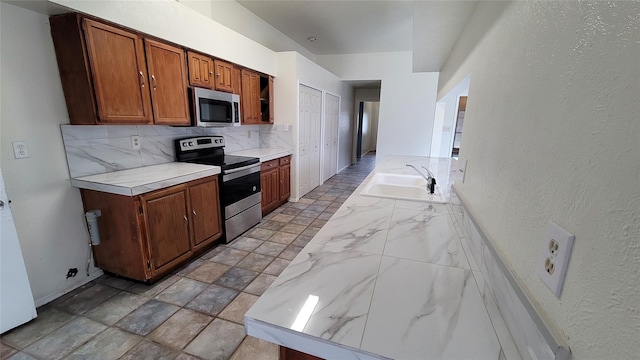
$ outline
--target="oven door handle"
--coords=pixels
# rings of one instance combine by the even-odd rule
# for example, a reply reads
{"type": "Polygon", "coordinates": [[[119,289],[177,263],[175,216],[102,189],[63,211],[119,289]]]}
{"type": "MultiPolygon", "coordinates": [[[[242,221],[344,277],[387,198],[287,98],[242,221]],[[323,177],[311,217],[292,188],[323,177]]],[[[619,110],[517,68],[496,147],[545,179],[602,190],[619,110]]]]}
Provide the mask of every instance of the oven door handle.
{"type": "Polygon", "coordinates": [[[228,170],[224,170],[222,179],[223,183],[229,181],[251,174],[255,173],[259,173],[261,171],[261,167],[259,163],[258,164],[254,164],[235,169],[228,170]]]}
{"type": "Polygon", "coordinates": [[[255,167],[259,172],[260,168],[260,163],[256,163],[258,164],[253,164],[245,166],[238,168],[227,170],[224,171],[224,174],[231,174],[245,170],[254,168],[255,167]]]}

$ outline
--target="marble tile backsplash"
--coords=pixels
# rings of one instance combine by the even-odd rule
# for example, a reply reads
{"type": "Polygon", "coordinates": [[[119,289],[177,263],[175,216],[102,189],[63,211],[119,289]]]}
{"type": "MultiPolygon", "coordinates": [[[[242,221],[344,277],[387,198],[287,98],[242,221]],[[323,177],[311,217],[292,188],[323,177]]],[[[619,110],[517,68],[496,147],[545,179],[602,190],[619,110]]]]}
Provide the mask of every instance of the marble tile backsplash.
{"type": "MultiPolygon", "coordinates": [[[[529,310],[533,307],[528,301],[520,288],[516,286],[509,280],[510,274],[505,274],[506,265],[495,254],[485,236],[472,219],[471,215],[454,189],[450,197],[454,218],[462,228],[463,238],[468,244],[470,251],[467,255],[475,261],[480,270],[476,275],[482,295],[493,322],[500,325],[495,329],[506,327],[516,346],[522,359],[555,359],[555,344],[550,343],[543,333],[549,330],[538,327],[541,321],[537,315],[532,315],[529,310]]],[[[514,349],[503,349],[507,353],[514,353],[514,349]]],[[[507,356],[507,358],[516,358],[516,356],[507,356]]]]}
{"type": "Polygon", "coordinates": [[[293,149],[293,139],[290,125],[245,125],[238,127],[203,128],[193,127],[179,127],[143,125],[139,126],[117,125],[93,125],[89,126],[73,125],[61,125],[61,129],[71,178],[164,163],[175,161],[174,140],[184,137],[203,135],[222,135],[225,139],[225,152],[231,152],[262,147],[293,149]],[[132,150],[131,139],[133,135],[140,137],[141,150],[132,150]]]}
{"type": "Polygon", "coordinates": [[[259,146],[263,148],[279,148],[291,150],[293,149],[293,134],[292,125],[280,124],[275,124],[273,125],[261,125],[259,129],[260,133],[260,142],[259,146]]]}

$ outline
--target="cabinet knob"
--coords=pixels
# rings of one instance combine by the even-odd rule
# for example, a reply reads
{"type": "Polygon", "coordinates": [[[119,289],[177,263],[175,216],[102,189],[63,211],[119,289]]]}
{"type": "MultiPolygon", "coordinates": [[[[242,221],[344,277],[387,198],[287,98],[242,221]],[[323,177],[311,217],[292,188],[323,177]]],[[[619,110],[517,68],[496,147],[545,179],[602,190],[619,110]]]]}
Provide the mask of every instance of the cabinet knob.
{"type": "Polygon", "coordinates": [[[219,73],[217,73],[217,77],[221,77],[221,74],[219,73]]]}
{"type": "Polygon", "coordinates": [[[156,90],[157,88],[157,82],[155,76],[152,74],[151,78],[153,82],[153,90],[156,90]]]}
{"type": "Polygon", "coordinates": [[[212,75],[213,75],[213,71],[209,71],[209,74],[212,75]]]}
{"type": "Polygon", "coordinates": [[[186,215],[184,215],[185,227],[188,228],[188,219],[186,215]]]}
{"type": "Polygon", "coordinates": [[[142,71],[139,71],[139,74],[141,82],[141,87],[143,87],[144,89],[145,84],[144,75],[142,71]]]}
{"type": "Polygon", "coordinates": [[[197,214],[195,210],[192,210],[193,220],[194,224],[196,222],[196,218],[197,214]]]}

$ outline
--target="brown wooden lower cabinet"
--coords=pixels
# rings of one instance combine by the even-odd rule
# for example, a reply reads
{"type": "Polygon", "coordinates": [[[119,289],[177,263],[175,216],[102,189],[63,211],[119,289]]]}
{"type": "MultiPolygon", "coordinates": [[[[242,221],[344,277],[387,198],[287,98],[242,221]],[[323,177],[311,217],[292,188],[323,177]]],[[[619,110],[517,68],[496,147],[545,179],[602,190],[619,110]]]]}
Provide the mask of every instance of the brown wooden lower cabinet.
{"type": "Polygon", "coordinates": [[[286,347],[280,346],[280,355],[279,359],[282,360],[322,360],[324,359],[292,349],[286,347]]]}
{"type": "Polygon", "coordinates": [[[96,266],[114,274],[141,281],[154,281],[186,261],[219,238],[222,234],[218,184],[218,175],[135,196],[125,196],[92,190],[82,189],[81,193],[85,211],[100,210],[102,215],[98,219],[101,243],[93,247],[96,266]]]}
{"type": "Polygon", "coordinates": [[[261,181],[262,203],[262,214],[264,216],[276,209],[279,206],[287,202],[290,195],[290,164],[291,156],[286,156],[281,158],[275,159],[262,163],[261,168],[261,181]]]}

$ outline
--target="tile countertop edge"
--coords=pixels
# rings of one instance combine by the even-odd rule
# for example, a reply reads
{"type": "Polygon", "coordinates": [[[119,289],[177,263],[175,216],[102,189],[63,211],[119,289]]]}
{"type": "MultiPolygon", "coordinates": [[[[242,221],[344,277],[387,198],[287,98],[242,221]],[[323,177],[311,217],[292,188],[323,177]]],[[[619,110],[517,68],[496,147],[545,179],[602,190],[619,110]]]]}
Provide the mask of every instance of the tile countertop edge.
{"type": "MultiPolygon", "coordinates": [[[[78,188],[105,192],[119,195],[130,196],[134,196],[188,182],[206,177],[221,174],[221,169],[217,166],[206,166],[208,167],[196,171],[192,171],[182,174],[172,175],[168,177],[151,180],[147,183],[137,185],[129,186],[93,180],[87,180],[83,177],[79,178],[70,178],[71,185],[78,188]]],[[[147,167],[136,168],[135,169],[139,170],[147,167]]]]}
{"type": "Polygon", "coordinates": [[[260,162],[264,162],[272,160],[293,154],[292,150],[276,148],[253,148],[255,149],[250,149],[233,152],[230,152],[227,154],[232,155],[243,156],[256,157],[260,158],[260,162]]]}
{"type": "Polygon", "coordinates": [[[354,349],[326,340],[307,334],[287,329],[245,316],[245,329],[248,335],[262,339],[278,345],[283,346],[312,355],[326,359],[335,359],[378,360],[386,360],[388,358],[370,353],[360,349],[354,349]],[[288,344],[295,344],[295,347],[288,344]]]}

